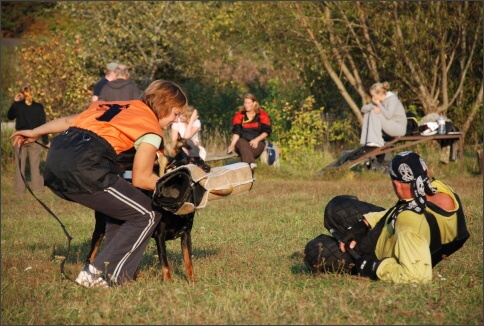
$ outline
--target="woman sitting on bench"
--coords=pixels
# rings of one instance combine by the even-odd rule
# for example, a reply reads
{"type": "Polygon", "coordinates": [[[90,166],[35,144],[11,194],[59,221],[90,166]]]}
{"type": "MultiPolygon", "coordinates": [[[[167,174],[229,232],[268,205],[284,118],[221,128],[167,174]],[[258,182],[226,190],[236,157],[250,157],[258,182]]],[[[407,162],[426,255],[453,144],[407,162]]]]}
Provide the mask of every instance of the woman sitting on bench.
{"type": "Polygon", "coordinates": [[[251,164],[255,164],[255,159],[261,155],[265,148],[265,144],[264,140],[269,136],[272,131],[270,119],[269,115],[261,108],[255,96],[251,94],[246,94],[244,97],[244,104],[234,116],[232,122],[232,140],[228,148],[228,153],[235,151],[241,157],[241,161],[251,164]]]}
{"type": "Polygon", "coordinates": [[[406,132],[407,122],[407,118],[405,110],[402,104],[395,93],[388,91],[389,87],[389,82],[376,83],[371,86],[370,91],[372,102],[362,107],[360,111],[364,114],[363,123],[360,141],[361,146],[374,147],[382,147],[384,143],[382,131],[389,136],[395,137],[398,136],[404,136],[406,132]]]}

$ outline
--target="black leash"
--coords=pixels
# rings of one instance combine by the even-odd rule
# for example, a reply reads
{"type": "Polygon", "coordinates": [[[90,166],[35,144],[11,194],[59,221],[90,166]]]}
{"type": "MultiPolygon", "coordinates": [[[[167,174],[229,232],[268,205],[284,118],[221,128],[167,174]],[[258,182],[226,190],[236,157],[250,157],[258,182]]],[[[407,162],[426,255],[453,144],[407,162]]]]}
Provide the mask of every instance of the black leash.
{"type": "MultiPolygon", "coordinates": [[[[72,238],[64,225],[61,221],[51,209],[46,205],[37,197],[36,197],[34,193],[29,186],[24,175],[22,174],[21,163],[21,154],[23,143],[19,148],[18,166],[21,176],[26,188],[39,203],[56,219],[62,228],[66,236],[68,241],[67,248],[67,254],[62,259],[60,266],[60,270],[62,275],[69,280],[74,281],[66,275],[64,270],[64,266],[67,259],[70,253],[70,247],[72,238]]],[[[34,142],[47,149],[50,149],[46,145],[42,144],[37,141],[34,142]]],[[[62,257],[61,255],[57,257],[62,257]]]]}

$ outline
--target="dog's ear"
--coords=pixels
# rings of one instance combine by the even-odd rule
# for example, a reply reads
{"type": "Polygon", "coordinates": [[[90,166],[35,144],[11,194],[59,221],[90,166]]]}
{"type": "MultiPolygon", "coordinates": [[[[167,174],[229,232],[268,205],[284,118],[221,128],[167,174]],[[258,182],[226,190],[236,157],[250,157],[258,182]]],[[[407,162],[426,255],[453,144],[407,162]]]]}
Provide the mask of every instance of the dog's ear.
{"type": "Polygon", "coordinates": [[[176,145],[176,149],[177,151],[181,150],[182,147],[184,147],[188,149],[189,150],[193,149],[189,146],[186,139],[181,139],[181,138],[177,141],[176,145]]]}

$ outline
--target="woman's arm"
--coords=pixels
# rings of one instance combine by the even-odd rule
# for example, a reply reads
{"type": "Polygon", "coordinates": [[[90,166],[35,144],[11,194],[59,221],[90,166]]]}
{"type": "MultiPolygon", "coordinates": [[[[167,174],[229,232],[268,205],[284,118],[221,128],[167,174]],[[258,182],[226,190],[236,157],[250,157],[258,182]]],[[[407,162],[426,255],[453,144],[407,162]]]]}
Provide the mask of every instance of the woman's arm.
{"type": "Polygon", "coordinates": [[[141,142],[136,152],[134,159],[132,173],[133,171],[132,180],[132,184],[136,187],[143,189],[150,190],[154,190],[157,181],[159,177],[153,172],[153,168],[156,156],[157,148],[151,144],[145,142],[141,142]]]}
{"type": "Polygon", "coordinates": [[[13,144],[14,146],[36,142],[35,141],[43,135],[48,134],[58,133],[67,130],[70,126],[74,120],[77,114],[68,116],[52,120],[42,125],[31,130],[23,130],[17,131],[10,136],[9,139],[15,138],[13,144]]]}
{"type": "Polygon", "coordinates": [[[236,144],[240,137],[238,134],[233,134],[232,136],[232,140],[228,148],[228,152],[233,152],[235,149],[235,144],[236,144]]]}
{"type": "Polygon", "coordinates": [[[365,104],[367,105],[362,106],[361,111],[363,113],[367,113],[374,109],[374,104],[372,103],[368,103],[370,104],[365,104]]]}
{"type": "Polygon", "coordinates": [[[390,96],[387,98],[385,100],[380,106],[382,113],[386,119],[392,119],[397,111],[405,111],[403,105],[397,97],[398,96],[392,95],[394,96],[390,96]]]}
{"type": "Polygon", "coordinates": [[[256,148],[258,147],[258,143],[262,141],[269,136],[268,135],[266,132],[262,132],[259,136],[251,140],[249,143],[251,147],[256,148]]]}
{"type": "Polygon", "coordinates": [[[196,126],[194,125],[196,121],[199,117],[198,115],[198,111],[195,109],[192,113],[192,114],[186,128],[185,134],[183,138],[186,139],[191,139],[201,128],[198,126],[196,126]]]}

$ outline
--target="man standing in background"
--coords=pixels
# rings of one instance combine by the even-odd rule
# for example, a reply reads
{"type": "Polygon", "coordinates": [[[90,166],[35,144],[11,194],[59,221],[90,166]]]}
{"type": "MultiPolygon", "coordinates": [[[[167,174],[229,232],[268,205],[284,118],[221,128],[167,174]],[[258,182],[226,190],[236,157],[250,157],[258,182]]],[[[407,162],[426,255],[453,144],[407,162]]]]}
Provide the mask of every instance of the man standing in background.
{"type": "Polygon", "coordinates": [[[99,96],[104,85],[111,81],[115,80],[116,76],[115,71],[118,66],[118,63],[112,62],[107,65],[107,67],[105,71],[105,76],[101,78],[98,82],[94,87],[93,95],[92,98],[92,102],[98,101],[99,100],[99,96]]]}
{"type": "Polygon", "coordinates": [[[106,83],[103,87],[101,91],[99,96],[99,100],[111,102],[112,101],[126,101],[139,99],[141,97],[142,93],[138,87],[133,81],[129,79],[130,76],[127,65],[118,64],[115,70],[115,79],[106,83]]]}

